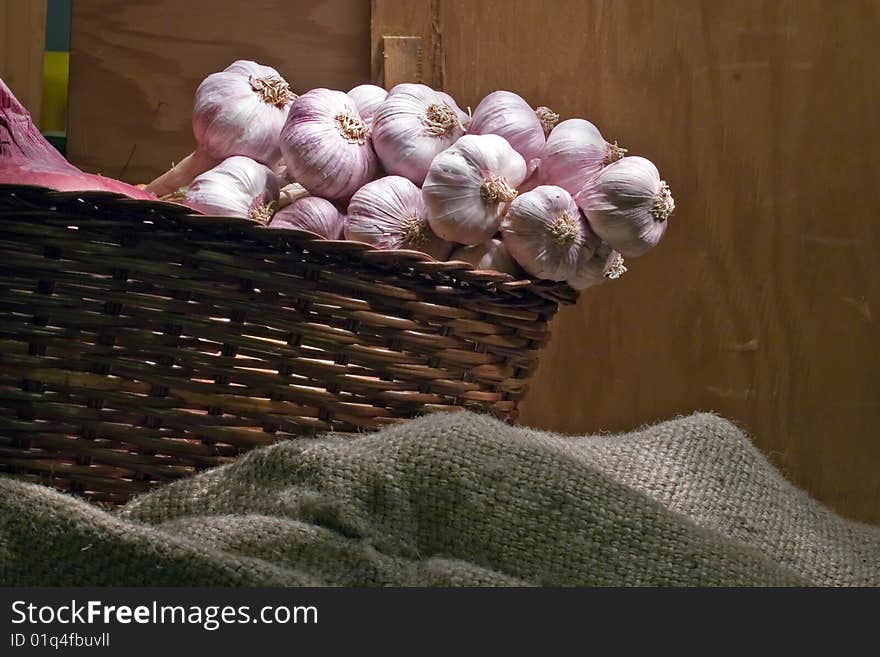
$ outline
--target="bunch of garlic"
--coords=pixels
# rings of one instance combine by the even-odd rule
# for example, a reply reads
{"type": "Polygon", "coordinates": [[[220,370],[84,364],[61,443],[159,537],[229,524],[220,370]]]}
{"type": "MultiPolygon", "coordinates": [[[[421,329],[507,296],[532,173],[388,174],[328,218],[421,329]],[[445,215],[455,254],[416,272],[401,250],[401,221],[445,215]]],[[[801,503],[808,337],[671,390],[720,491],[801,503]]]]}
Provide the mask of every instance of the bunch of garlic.
{"type": "MultiPolygon", "coordinates": [[[[363,241],[377,248],[419,250],[440,261],[450,257],[479,268],[567,283],[578,290],[626,272],[622,257],[641,256],[661,240],[675,206],[669,187],[651,162],[605,140],[594,124],[578,117],[565,120],[544,105],[535,109],[519,95],[503,90],[490,93],[471,111],[464,112],[450,95],[421,84],[400,84],[388,91],[366,83],[346,92],[316,88],[297,97],[276,71],[252,62],[237,62],[224,71],[208,77],[198,90],[193,122],[199,148],[182,167],[190,172],[216,166],[194,182],[186,199],[195,208],[252,218],[273,228],[305,230],[326,238],[363,241]]],[[[164,188],[181,176],[167,175],[154,184],[164,188]]]]}

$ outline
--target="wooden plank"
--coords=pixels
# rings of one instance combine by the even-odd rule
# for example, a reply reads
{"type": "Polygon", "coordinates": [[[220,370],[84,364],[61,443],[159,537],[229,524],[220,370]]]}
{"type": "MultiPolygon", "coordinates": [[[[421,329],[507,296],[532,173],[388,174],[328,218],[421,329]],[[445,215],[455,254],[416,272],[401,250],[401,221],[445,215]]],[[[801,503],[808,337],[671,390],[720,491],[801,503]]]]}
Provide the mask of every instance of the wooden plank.
{"type": "Polygon", "coordinates": [[[35,124],[39,125],[41,109],[43,78],[43,53],[45,45],[46,17],[46,0],[0,0],[0,76],[31,114],[35,124]]]}
{"type": "Polygon", "coordinates": [[[194,91],[204,77],[227,66],[236,59],[251,59],[278,69],[298,92],[320,86],[345,90],[370,80],[370,4],[361,0],[250,0],[245,8],[235,0],[202,0],[184,3],[171,0],[77,0],[72,7],[68,155],[79,167],[136,183],[150,180],[192,150],[191,113],[194,91]]]}
{"type": "Polygon", "coordinates": [[[654,160],[674,191],[678,209],[657,252],[628,263],[631,271],[617,282],[586,292],[576,307],[562,310],[522,413],[524,424],[575,433],[622,430],[695,410],[716,410],[748,429],[761,449],[796,483],[846,515],[880,524],[880,344],[877,325],[880,314],[880,169],[879,95],[873,83],[880,54],[878,4],[870,1],[760,0],[720,3],[691,0],[560,0],[549,5],[525,0],[442,0],[437,10],[445,64],[445,88],[464,106],[474,106],[484,94],[500,87],[518,92],[534,105],[547,104],[564,115],[589,117],[610,139],[654,160]]]}
{"type": "Polygon", "coordinates": [[[422,70],[422,37],[404,36],[384,36],[383,41],[383,60],[382,83],[387,90],[401,83],[423,81],[422,70]]]}
{"type": "Polygon", "coordinates": [[[388,85],[384,79],[385,62],[384,57],[383,38],[391,36],[402,36],[419,37],[421,41],[420,65],[419,76],[421,82],[436,89],[443,89],[442,34],[440,30],[440,0],[372,0],[371,29],[372,56],[371,61],[372,78],[375,84],[389,88],[394,85],[388,85]]]}

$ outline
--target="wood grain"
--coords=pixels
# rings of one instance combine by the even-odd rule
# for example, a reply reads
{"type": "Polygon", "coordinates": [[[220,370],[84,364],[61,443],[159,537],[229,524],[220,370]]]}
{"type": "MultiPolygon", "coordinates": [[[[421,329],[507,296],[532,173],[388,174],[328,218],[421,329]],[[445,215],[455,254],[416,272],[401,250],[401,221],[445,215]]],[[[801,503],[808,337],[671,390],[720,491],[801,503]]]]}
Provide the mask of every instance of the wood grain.
{"type": "Polygon", "coordinates": [[[719,3],[694,0],[560,1],[547,5],[525,1],[443,0],[438,7],[447,90],[465,107],[498,87],[517,91],[534,105],[547,104],[564,115],[589,117],[611,139],[655,161],[674,191],[678,209],[657,252],[629,262],[630,272],[619,281],[585,293],[576,307],[562,310],[523,409],[522,422],[564,432],[617,431],[696,410],[715,410],[746,428],[763,451],[793,481],[830,506],[851,517],[880,524],[880,346],[880,238],[878,168],[880,97],[876,90],[880,3],[868,1],[759,0],[719,3]]]}
{"type": "Polygon", "coordinates": [[[424,79],[421,71],[422,67],[422,37],[406,36],[385,36],[382,40],[382,58],[383,64],[381,78],[381,83],[387,90],[401,83],[412,82],[420,82],[424,79]]]}
{"type": "Polygon", "coordinates": [[[435,88],[442,88],[443,82],[442,34],[439,22],[440,0],[372,0],[371,29],[371,70],[374,83],[390,89],[384,78],[384,56],[383,39],[387,36],[415,36],[421,38],[419,81],[435,88]]]}
{"type": "Polygon", "coordinates": [[[0,76],[7,84],[19,100],[30,112],[35,123],[39,125],[41,109],[43,78],[43,53],[45,45],[46,19],[46,0],[0,0],[0,76]]]}
{"type": "Polygon", "coordinates": [[[370,80],[370,4],[362,0],[251,0],[247,3],[224,0],[180,3],[172,0],[135,0],[122,3],[111,0],[77,0],[72,6],[68,156],[81,168],[138,183],[150,180],[194,149],[190,120],[194,92],[203,78],[239,59],[251,59],[278,69],[298,92],[321,86],[345,90],[370,80]]]}

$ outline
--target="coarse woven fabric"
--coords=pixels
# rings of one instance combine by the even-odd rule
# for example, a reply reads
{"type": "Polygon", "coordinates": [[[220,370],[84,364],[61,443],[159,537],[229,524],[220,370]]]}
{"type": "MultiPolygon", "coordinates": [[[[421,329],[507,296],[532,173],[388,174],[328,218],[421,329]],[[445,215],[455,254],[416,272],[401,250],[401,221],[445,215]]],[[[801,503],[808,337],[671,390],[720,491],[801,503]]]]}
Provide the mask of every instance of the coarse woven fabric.
{"type": "Polygon", "coordinates": [[[432,415],[357,438],[330,435],[287,441],[251,452],[231,464],[158,488],[111,513],[47,488],[0,476],[0,581],[7,585],[338,585],[497,586],[670,585],[691,586],[880,585],[880,529],[839,518],[784,479],[736,426],[712,414],[695,414],[622,435],[569,437],[511,426],[466,412],[432,415]]]}

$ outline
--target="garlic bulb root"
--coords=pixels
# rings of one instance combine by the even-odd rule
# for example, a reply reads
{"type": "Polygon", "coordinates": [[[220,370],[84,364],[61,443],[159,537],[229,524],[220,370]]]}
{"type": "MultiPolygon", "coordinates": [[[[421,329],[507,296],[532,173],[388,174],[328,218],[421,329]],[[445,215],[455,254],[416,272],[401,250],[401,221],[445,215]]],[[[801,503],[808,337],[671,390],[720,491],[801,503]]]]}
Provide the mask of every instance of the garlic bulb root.
{"type": "Polygon", "coordinates": [[[248,75],[248,81],[252,90],[267,104],[280,108],[286,107],[291,101],[297,97],[291,90],[289,85],[282,77],[273,75],[257,78],[252,75],[248,75]]]}
{"type": "Polygon", "coordinates": [[[496,204],[502,202],[510,202],[514,200],[518,194],[517,190],[511,187],[503,177],[494,174],[484,181],[480,189],[480,194],[483,201],[488,204],[496,204]]]}
{"type": "Polygon", "coordinates": [[[671,190],[666,182],[661,180],[660,184],[660,188],[654,199],[651,210],[651,214],[660,222],[666,221],[673,212],[675,208],[674,200],[671,194],[671,190]]]}
{"type": "Polygon", "coordinates": [[[610,263],[606,268],[603,274],[604,278],[615,280],[627,272],[627,268],[624,264],[624,258],[618,253],[615,251],[610,263]]]}
{"type": "Polygon", "coordinates": [[[629,150],[618,146],[617,140],[612,144],[608,144],[605,156],[602,161],[604,166],[607,166],[623,158],[629,150]]]}
{"type": "Polygon", "coordinates": [[[579,234],[579,227],[576,219],[570,214],[568,210],[564,210],[548,227],[548,231],[555,242],[561,246],[567,246],[573,243],[577,238],[579,234]]]}
{"type": "Polygon", "coordinates": [[[256,221],[263,225],[267,225],[270,221],[275,212],[277,204],[273,201],[265,202],[261,197],[255,197],[252,202],[247,213],[248,218],[256,221]]]}
{"type": "Polygon", "coordinates": [[[366,142],[367,129],[363,121],[354,112],[350,107],[346,106],[345,110],[337,114],[334,118],[340,133],[344,139],[350,143],[361,145],[366,142]]]}
{"type": "Polygon", "coordinates": [[[549,108],[545,106],[539,106],[535,111],[542,125],[545,135],[548,136],[553,129],[558,123],[560,119],[560,115],[549,108]]]}
{"type": "Polygon", "coordinates": [[[403,220],[400,233],[405,243],[414,247],[426,245],[432,234],[426,218],[413,215],[403,220]]]}
{"type": "Polygon", "coordinates": [[[456,126],[464,129],[454,111],[450,106],[445,103],[432,104],[427,107],[424,119],[424,124],[428,133],[435,136],[446,135],[456,126]]]}

